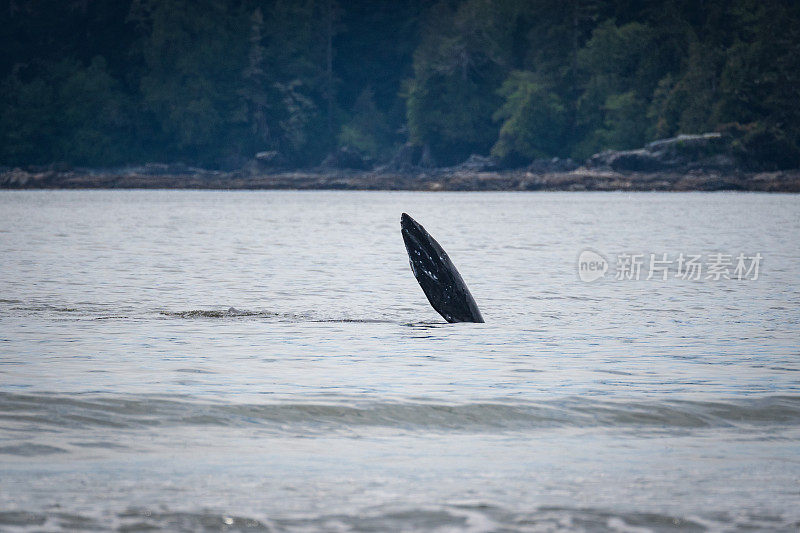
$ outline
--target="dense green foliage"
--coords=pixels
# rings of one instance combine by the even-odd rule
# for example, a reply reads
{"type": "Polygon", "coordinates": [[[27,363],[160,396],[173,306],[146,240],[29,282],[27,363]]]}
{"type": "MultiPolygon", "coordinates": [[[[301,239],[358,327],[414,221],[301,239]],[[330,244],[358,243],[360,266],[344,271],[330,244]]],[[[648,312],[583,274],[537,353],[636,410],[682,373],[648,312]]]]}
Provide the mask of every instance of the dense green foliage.
{"type": "Polygon", "coordinates": [[[438,164],[455,164],[473,153],[491,154],[512,165],[544,157],[584,158],[600,150],[633,148],[660,137],[717,130],[729,135],[737,154],[753,165],[768,168],[800,167],[800,4],[793,0],[668,0],[664,1],[534,0],[179,0],[73,1],[15,0],[2,3],[0,25],[0,165],[63,164],[105,166],[160,161],[229,168],[240,166],[261,150],[278,150],[292,165],[314,166],[336,147],[349,146],[378,161],[387,160],[398,146],[408,141],[425,147],[438,164]]]}

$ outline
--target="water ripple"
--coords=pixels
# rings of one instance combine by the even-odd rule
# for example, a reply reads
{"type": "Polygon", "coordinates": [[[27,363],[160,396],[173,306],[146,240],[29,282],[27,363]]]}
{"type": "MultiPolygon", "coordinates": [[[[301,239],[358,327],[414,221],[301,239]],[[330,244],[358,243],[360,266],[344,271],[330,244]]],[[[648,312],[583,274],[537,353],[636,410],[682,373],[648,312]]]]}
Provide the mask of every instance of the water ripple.
{"type": "Polygon", "coordinates": [[[82,396],[0,393],[0,427],[17,429],[30,425],[42,428],[80,428],[103,427],[120,428],[190,426],[250,427],[257,425],[284,431],[333,431],[365,426],[434,431],[522,431],[539,428],[569,427],[632,428],[701,428],[773,426],[800,426],[800,396],[769,396],[711,401],[665,400],[661,401],[610,400],[567,398],[535,402],[498,400],[447,404],[435,401],[377,401],[328,398],[323,402],[314,401],[250,404],[202,402],[182,397],[82,396]]]}

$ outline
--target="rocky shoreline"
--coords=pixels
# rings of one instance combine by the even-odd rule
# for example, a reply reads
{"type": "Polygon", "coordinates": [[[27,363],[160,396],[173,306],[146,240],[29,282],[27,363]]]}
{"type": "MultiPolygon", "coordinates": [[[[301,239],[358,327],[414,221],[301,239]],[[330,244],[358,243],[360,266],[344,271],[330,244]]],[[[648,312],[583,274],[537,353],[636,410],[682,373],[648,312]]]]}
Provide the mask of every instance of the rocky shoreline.
{"type": "Polygon", "coordinates": [[[0,167],[0,189],[223,189],[356,190],[465,191],[719,191],[800,192],[800,169],[777,171],[745,171],[755,167],[737,150],[735,142],[716,131],[656,140],[639,149],[618,151],[609,150],[595,154],[581,165],[569,159],[536,159],[523,168],[509,168],[496,158],[474,154],[456,167],[435,168],[426,148],[408,143],[400,147],[389,162],[378,167],[354,150],[344,147],[330,154],[319,167],[311,169],[289,169],[285,158],[276,151],[261,152],[242,168],[226,172],[192,167],[179,163],[170,164],[156,163],[110,169],[83,169],[57,166],[17,168],[0,167]]]}
{"type": "Polygon", "coordinates": [[[547,172],[537,173],[526,170],[506,171],[474,171],[447,169],[406,172],[337,170],[293,171],[259,174],[191,169],[179,172],[155,172],[133,169],[129,171],[47,170],[38,171],[15,169],[0,171],[0,189],[213,189],[364,190],[457,191],[748,191],[800,193],[800,170],[768,172],[716,172],[700,171],[678,172],[629,172],[579,168],[568,172],[547,172]]]}

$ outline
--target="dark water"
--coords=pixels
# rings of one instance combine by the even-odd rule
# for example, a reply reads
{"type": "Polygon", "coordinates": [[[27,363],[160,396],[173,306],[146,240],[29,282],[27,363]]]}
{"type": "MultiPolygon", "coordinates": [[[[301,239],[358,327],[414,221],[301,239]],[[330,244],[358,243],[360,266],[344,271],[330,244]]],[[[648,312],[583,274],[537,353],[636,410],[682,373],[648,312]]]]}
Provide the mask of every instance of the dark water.
{"type": "Polygon", "coordinates": [[[800,201],[799,196],[743,194],[440,193],[104,191],[0,192],[0,530],[371,531],[669,531],[788,530],[800,528],[800,201]],[[672,266],[668,279],[580,281],[576,258],[586,247],[612,258],[622,253],[763,255],[758,279],[682,280],[672,266]],[[398,224],[404,210],[421,222],[449,252],[481,308],[486,324],[446,324],[428,305],[409,268],[398,224]]]}

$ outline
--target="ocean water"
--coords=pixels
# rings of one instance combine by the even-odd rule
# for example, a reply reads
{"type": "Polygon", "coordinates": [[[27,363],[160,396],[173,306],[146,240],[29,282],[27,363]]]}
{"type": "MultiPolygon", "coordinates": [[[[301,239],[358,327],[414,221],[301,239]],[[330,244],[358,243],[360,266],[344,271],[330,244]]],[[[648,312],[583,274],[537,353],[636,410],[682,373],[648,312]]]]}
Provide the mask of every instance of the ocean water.
{"type": "Polygon", "coordinates": [[[0,531],[116,530],[127,531],[797,531],[800,525],[800,201],[797,195],[638,193],[487,193],[139,191],[0,191],[0,531]],[[448,324],[431,309],[410,270],[398,225],[402,211],[416,217],[447,250],[481,308],[486,324],[448,324]],[[757,279],[683,279],[676,260],[648,281],[647,261],[639,279],[615,279],[625,254],[680,255],[726,253],[734,257],[762,255],[757,279]],[[590,283],[579,278],[578,255],[589,248],[610,263],[606,276],[590,283]]]}

